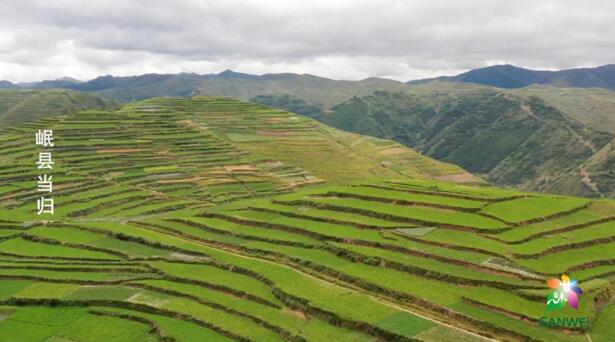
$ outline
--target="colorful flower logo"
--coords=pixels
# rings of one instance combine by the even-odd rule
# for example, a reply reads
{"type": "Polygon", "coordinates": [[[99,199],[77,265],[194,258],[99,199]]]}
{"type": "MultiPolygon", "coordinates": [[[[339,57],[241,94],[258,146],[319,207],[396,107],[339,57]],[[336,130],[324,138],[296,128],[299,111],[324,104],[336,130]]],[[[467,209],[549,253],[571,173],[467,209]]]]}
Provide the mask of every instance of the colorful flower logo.
{"type": "Polygon", "coordinates": [[[578,310],[579,300],[579,295],[583,293],[582,289],[577,286],[578,284],[575,279],[571,279],[565,274],[561,276],[561,280],[554,278],[547,279],[547,286],[552,289],[555,289],[547,296],[547,311],[562,309],[567,303],[573,308],[578,310]]]}

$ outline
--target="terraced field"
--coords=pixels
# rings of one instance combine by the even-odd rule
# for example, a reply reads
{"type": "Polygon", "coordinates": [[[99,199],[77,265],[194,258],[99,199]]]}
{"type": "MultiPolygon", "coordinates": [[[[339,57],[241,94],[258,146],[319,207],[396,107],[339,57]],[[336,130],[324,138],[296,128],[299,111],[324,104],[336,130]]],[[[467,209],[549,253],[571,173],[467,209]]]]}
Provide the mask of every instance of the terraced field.
{"type": "Polygon", "coordinates": [[[218,98],[202,98],[198,100],[163,99],[141,102],[113,112],[89,111],[73,115],[53,117],[29,124],[6,128],[0,138],[0,155],[2,186],[0,194],[3,204],[0,215],[29,220],[37,197],[35,180],[39,172],[35,164],[38,148],[34,143],[33,134],[39,129],[52,129],[55,136],[54,159],[58,160],[53,170],[55,193],[58,198],[58,215],[75,218],[121,217],[170,212],[188,208],[197,209],[242,198],[283,193],[302,186],[327,182],[342,183],[347,180],[386,177],[472,177],[459,167],[435,161],[393,142],[346,133],[297,115],[244,102],[218,98]]]}
{"type": "MultiPolygon", "coordinates": [[[[438,182],[437,178],[472,179],[461,169],[429,159],[391,142],[344,133],[290,113],[222,98],[200,98],[191,100],[159,99],[136,103],[114,112],[89,112],[53,118],[4,130],[0,135],[0,341],[188,341],[203,340],[276,341],[310,341],[445,340],[478,341],[487,339],[561,341],[607,341],[612,334],[612,304],[615,300],[615,202],[542,195],[481,186],[438,182]],[[596,323],[589,331],[562,331],[537,326],[545,311],[546,279],[566,273],[578,280],[583,291],[579,312],[596,323]],[[33,132],[40,128],[53,128],[55,140],[56,214],[38,217],[34,212],[36,199],[33,132]]],[[[570,307],[560,314],[577,314],[570,307]]]]}

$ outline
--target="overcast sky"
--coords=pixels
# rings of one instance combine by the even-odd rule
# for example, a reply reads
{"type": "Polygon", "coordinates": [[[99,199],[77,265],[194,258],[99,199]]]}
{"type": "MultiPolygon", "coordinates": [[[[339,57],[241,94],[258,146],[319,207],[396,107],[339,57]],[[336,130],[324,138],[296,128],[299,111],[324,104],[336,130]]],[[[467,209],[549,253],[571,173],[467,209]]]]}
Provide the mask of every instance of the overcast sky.
{"type": "Polygon", "coordinates": [[[211,73],[227,69],[256,74],[286,72],[309,73],[336,79],[361,79],[372,76],[405,80],[457,73],[473,68],[502,63],[509,63],[530,68],[555,69],[615,63],[615,1],[602,0],[464,0],[228,0],[224,1],[202,0],[182,1],[174,0],[86,1],[58,0],[49,1],[1,0],[0,5],[0,78],[16,82],[32,81],[69,76],[85,80],[104,74],[123,75],[188,72],[211,73]]]}

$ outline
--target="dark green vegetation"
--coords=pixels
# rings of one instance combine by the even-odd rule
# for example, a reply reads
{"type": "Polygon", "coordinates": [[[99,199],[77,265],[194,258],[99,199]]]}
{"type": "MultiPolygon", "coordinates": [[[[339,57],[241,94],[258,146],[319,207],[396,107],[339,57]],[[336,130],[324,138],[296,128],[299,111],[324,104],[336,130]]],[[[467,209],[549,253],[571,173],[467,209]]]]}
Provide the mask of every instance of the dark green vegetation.
{"type": "MultiPolygon", "coordinates": [[[[527,98],[536,96],[570,117],[593,129],[615,135],[615,91],[593,88],[584,89],[576,88],[529,87],[510,91],[514,94],[527,98]]],[[[578,168],[570,170],[557,181],[556,189],[561,192],[568,188],[567,194],[585,194],[588,189],[602,191],[605,196],[614,196],[614,192],[608,189],[615,189],[615,140],[595,153],[578,168]],[[577,181],[580,174],[582,182],[577,181]]]]}
{"type": "Polygon", "coordinates": [[[117,106],[117,103],[94,95],[68,90],[0,90],[0,127],[8,126],[19,123],[31,122],[46,116],[72,113],[89,109],[109,109],[117,106]]]}
{"type": "Polygon", "coordinates": [[[533,86],[526,88],[511,90],[513,94],[528,98],[532,96],[537,96],[552,106],[563,112],[572,118],[596,130],[615,134],[615,91],[595,88],[560,88],[549,86],[533,86]]]}
{"type": "Polygon", "coordinates": [[[597,131],[581,124],[565,113],[552,106],[528,90],[519,96],[487,87],[441,83],[414,87],[404,92],[393,92],[378,91],[369,96],[355,97],[328,110],[316,111],[310,103],[298,98],[286,96],[259,96],[252,100],[269,105],[296,110],[331,125],[345,130],[398,141],[436,159],[459,165],[473,173],[484,175],[489,182],[528,190],[587,196],[615,196],[615,153],[613,149],[614,136],[610,133],[597,131]]]}
{"type": "Polygon", "coordinates": [[[407,82],[411,84],[420,84],[435,81],[440,81],[470,83],[474,83],[503,88],[522,88],[535,84],[546,85],[550,85],[558,87],[578,87],[587,88],[594,87],[610,89],[615,89],[615,64],[592,68],[584,68],[555,71],[547,71],[533,70],[516,67],[512,65],[497,65],[468,71],[455,76],[447,76],[413,81],[407,82]]]}
{"type": "MultiPolygon", "coordinates": [[[[611,333],[610,317],[615,269],[613,263],[615,203],[438,182],[428,177],[469,178],[460,168],[429,159],[393,142],[341,132],[306,118],[262,106],[221,98],[196,98],[191,100],[158,99],[130,104],[117,111],[91,111],[55,117],[2,130],[0,138],[0,341],[155,341],[235,340],[244,341],[274,341],[481,340],[476,334],[510,340],[585,341],[583,332],[562,332],[537,326],[545,308],[545,278],[568,272],[584,290],[579,311],[597,323],[589,333],[596,342],[611,333]],[[57,207],[55,216],[39,217],[33,213],[36,200],[33,132],[40,128],[52,128],[56,137],[54,178],[57,207]]],[[[571,308],[560,314],[576,314],[571,308]]]]}

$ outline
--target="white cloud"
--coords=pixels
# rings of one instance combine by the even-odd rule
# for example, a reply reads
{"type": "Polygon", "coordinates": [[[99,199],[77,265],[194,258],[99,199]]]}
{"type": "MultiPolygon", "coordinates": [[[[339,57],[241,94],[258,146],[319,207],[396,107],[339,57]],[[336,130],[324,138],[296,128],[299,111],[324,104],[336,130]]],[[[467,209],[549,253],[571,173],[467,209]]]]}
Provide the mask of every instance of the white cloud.
{"type": "Polygon", "coordinates": [[[612,63],[615,55],[615,26],[611,24],[615,6],[612,1],[532,0],[505,1],[501,0],[458,1],[454,0],[332,0],[302,1],[292,0],[178,1],[146,0],[114,1],[108,0],[86,1],[58,0],[54,1],[4,0],[0,3],[0,78],[15,81],[31,81],[69,76],[87,80],[102,74],[130,75],[148,72],[218,72],[228,68],[256,74],[282,72],[310,73],[332,78],[359,79],[371,76],[387,77],[402,80],[453,73],[501,61],[528,67],[556,69],[612,63]]]}

